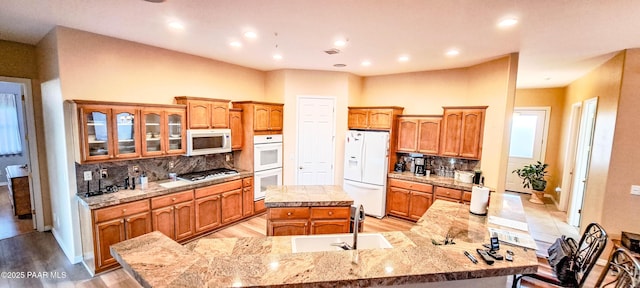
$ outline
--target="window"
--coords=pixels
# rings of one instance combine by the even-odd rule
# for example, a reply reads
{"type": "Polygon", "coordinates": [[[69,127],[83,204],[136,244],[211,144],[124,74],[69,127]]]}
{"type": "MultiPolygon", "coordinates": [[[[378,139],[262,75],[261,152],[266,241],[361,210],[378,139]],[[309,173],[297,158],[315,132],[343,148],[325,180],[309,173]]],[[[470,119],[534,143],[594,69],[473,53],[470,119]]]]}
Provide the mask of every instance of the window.
{"type": "Polygon", "coordinates": [[[20,154],[22,153],[22,147],[17,110],[16,95],[0,93],[0,156],[6,156],[20,154]]]}

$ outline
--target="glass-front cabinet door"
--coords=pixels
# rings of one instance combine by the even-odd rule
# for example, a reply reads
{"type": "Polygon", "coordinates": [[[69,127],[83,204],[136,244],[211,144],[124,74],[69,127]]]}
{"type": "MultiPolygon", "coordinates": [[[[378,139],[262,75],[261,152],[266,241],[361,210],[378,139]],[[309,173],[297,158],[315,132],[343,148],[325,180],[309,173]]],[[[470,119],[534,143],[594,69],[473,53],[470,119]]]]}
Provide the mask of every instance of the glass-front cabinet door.
{"type": "Polygon", "coordinates": [[[186,113],[185,109],[167,109],[165,113],[166,113],[167,140],[166,149],[167,154],[181,154],[185,153],[186,149],[186,132],[185,127],[186,117],[186,113]]]}
{"type": "Polygon", "coordinates": [[[94,105],[80,106],[81,123],[83,127],[83,132],[81,138],[84,147],[82,155],[85,161],[90,161],[105,160],[113,157],[113,152],[110,143],[112,142],[111,135],[111,127],[110,123],[111,115],[111,109],[104,106],[94,105]]]}
{"type": "Polygon", "coordinates": [[[138,123],[138,109],[133,108],[119,107],[119,109],[112,109],[113,117],[113,126],[115,127],[114,140],[114,144],[115,148],[114,153],[114,157],[122,159],[123,158],[127,158],[138,157],[140,154],[140,145],[138,139],[139,128],[138,123]]]}
{"type": "Polygon", "coordinates": [[[143,140],[142,143],[142,156],[149,156],[162,155],[165,149],[164,141],[163,140],[165,137],[163,117],[163,111],[161,110],[144,109],[142,112],[142,122],[141,129],[142,127],[141,135],[143,140]]]}

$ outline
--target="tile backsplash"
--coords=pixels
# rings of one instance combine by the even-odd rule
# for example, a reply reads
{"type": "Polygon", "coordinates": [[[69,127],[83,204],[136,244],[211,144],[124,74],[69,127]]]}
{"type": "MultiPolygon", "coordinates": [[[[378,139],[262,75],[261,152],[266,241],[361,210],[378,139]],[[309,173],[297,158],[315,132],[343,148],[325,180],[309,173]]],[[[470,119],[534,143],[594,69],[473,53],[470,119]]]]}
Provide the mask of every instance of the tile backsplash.
{"type": "Polygon", "coordinates": [[[149,181],[165,180],[169,178],[169,173],[175,173],[179,175],[187,173],[208,170],[218,168],[234,168],[233,153],[216,154],[197,156],[175,156],[155,158],[129,160],[125,161],[107,162],[92,164],[81,164],[75,163],[77,188],[78,193],[83,193],[87,192],[87,183],[84,179],[84,171],[92,171],[93,180],[89,181],[89,187],[90,191],[98,191],[98,179],[100,169],[107,169],[108,177],[102,180],[101,185],[103,189],[106,185],[115,185],[123,186],[125,177],[134,176],[140,176],[144,171],[149,181]],[[137,175],[133,170],[134,166],[138,166],[139,172],[137,175]],[[228,154],[231,161],[225,161],[228,154]]]}
{"type": "MultiPolygon", "coordinates": [[[[447,170],[453,170],[472,171],[480,168],[480,161],[478,160],[463,159],[451,157],[433,156],[424,155],[425,162],[430,170],[434,173],[436,172],[435,170],[441,167],[447,170]]],[[[405,161],[406,158],[410,158],[408,153],[398,153],[398,159],[407,162],[406,171],[409,171],[408,162],[409,161],[405,161]]]]}

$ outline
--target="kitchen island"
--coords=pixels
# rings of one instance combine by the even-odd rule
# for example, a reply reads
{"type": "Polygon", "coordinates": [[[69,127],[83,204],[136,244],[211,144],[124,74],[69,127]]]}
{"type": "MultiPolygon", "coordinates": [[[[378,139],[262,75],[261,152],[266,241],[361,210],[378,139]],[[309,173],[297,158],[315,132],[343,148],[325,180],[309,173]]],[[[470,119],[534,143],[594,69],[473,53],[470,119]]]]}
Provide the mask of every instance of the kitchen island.
{"type": "MultiPolygon", "coordinates": [[[[500,227],[487,222],[487,217],[476,216],[468,213],[468,205],[437,200],[410,231],[401,231],[381,233],[394,248],[382,249],[292,253],[292,236],[257,237],[253,238],[202,238],[183,246],[159,233],[155,232],[122,242],[111,246],[111,253],[123,267],[130,274],[144,287],[184,287],[299,286],[312,287],[405,285],[419,287],[505,287],[508,275],[537,272],[538,263],[535,250],[503,245],[502,254],[506,248],[514,251],[513,262],[499,261],[492,265],[485,264],[474,250],[489,242],[488,227],[500,227]],[[440,245],[447,235],[454,237],[455,245],[440,245]],[[463,254],[468,251],[479,259],[479,263],[474,264],[463,254]]],[[[526,222],[521,200],[516,196],[494,193],[488,215],[526,222]]]]}
{"type": "Polygon", "coordinates": [[[292,186],[269,186],[266,191],[265,202],[267,209],[267,236],[279,236],[345,233],[349,232],[351,206],[355,201],[339,186],[292,186]]]}

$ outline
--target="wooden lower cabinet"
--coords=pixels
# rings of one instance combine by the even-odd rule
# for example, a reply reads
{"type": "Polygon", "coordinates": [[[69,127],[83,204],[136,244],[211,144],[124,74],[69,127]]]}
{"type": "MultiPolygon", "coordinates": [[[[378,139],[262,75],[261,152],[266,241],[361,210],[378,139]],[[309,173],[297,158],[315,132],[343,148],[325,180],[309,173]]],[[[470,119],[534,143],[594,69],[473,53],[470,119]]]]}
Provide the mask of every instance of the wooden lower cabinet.
{"type": "Polygon", "coordinates": [[[267,223],[268,236],[278,236],[301,235],[308,235],[308,219],[293,219],[291,220],[268,220],[267,223]]]}
{"type": "Polygon", "coordinates": [[[410,190],[391,186],[389,186],[387,196],[387,213],[395,215],[395,216],[408,217],[409,213],[410,190]]]}
{"type": "Polygon", "coordinates": [[[299,207],[269,208],[267,211],[267,236],[273,236],[302,235],[349,233],[350,217],[350,206],[345,207],[299,207]]]}
{"type": "Polygon", "coordinates": [[[243,217],[249,216],[253,215],[254,211],[254,196],[253,177],[248,177],[243,179],[242,206],[242,211],[243,217]]]}
{"type": "Polygon", "coordinates": [[[429,207],[431,206],[433,197],[433,186],[428,184],[390,178],[388,180],[387,203],[387,214],[413,220],[419,220],[429,207]]]}
{"type": "Polygon", "coordinates": [[[192,189],[188,191],[180,192],[164,196],[155,197],[151,199],[152,213],[153,231],[160,231],[168,237],[177,241],[181,241],[194,235],[195,231],[194,226],[194,193],[192,189]]]}
{"type": "Polygon", "coordinates": [[[411,191],[410,199],[409,204],[409,218],[416,220],[416,221],[420,219],[431,205],[432,201],[433,193],[427,193],[416,191],[411,191]]]}
{"type": "Polygon", "coordinates": [[[111,256],[109,247],[114,244],[129,239],[151,232],[151,217],[149,211],[149,200],[140,201],[94,210],[95,232],[95,244],[94,246],[96,258],[96,271],[102,271],[117,265],[116,260],[111,256]]]}
{"type": "Polygon", "coordinates": [[[242,218],[243,214],[243,204],[242,189],[237,189],[232,191],[226,192],[221,195],[222,214],[221,218],[223,224],[229,223],[242,218]]]}
{"type": "Polygon", "coordinates": [[[464,191],[450,188],[440,187],[439,186],[435,188],[434,197],[434,202],[436,199],[443,200],[452,202],[461,203],[462,202],[462,198],[463,192],[464,191]]]}
{"type": "Polygon", "coordinates": [[[221,219],[221,199],[220,195],[214,195],[210,196],[204,197],[195,200],[195,229],[196,233],[213,230],[222,224],[221,219]]]}

